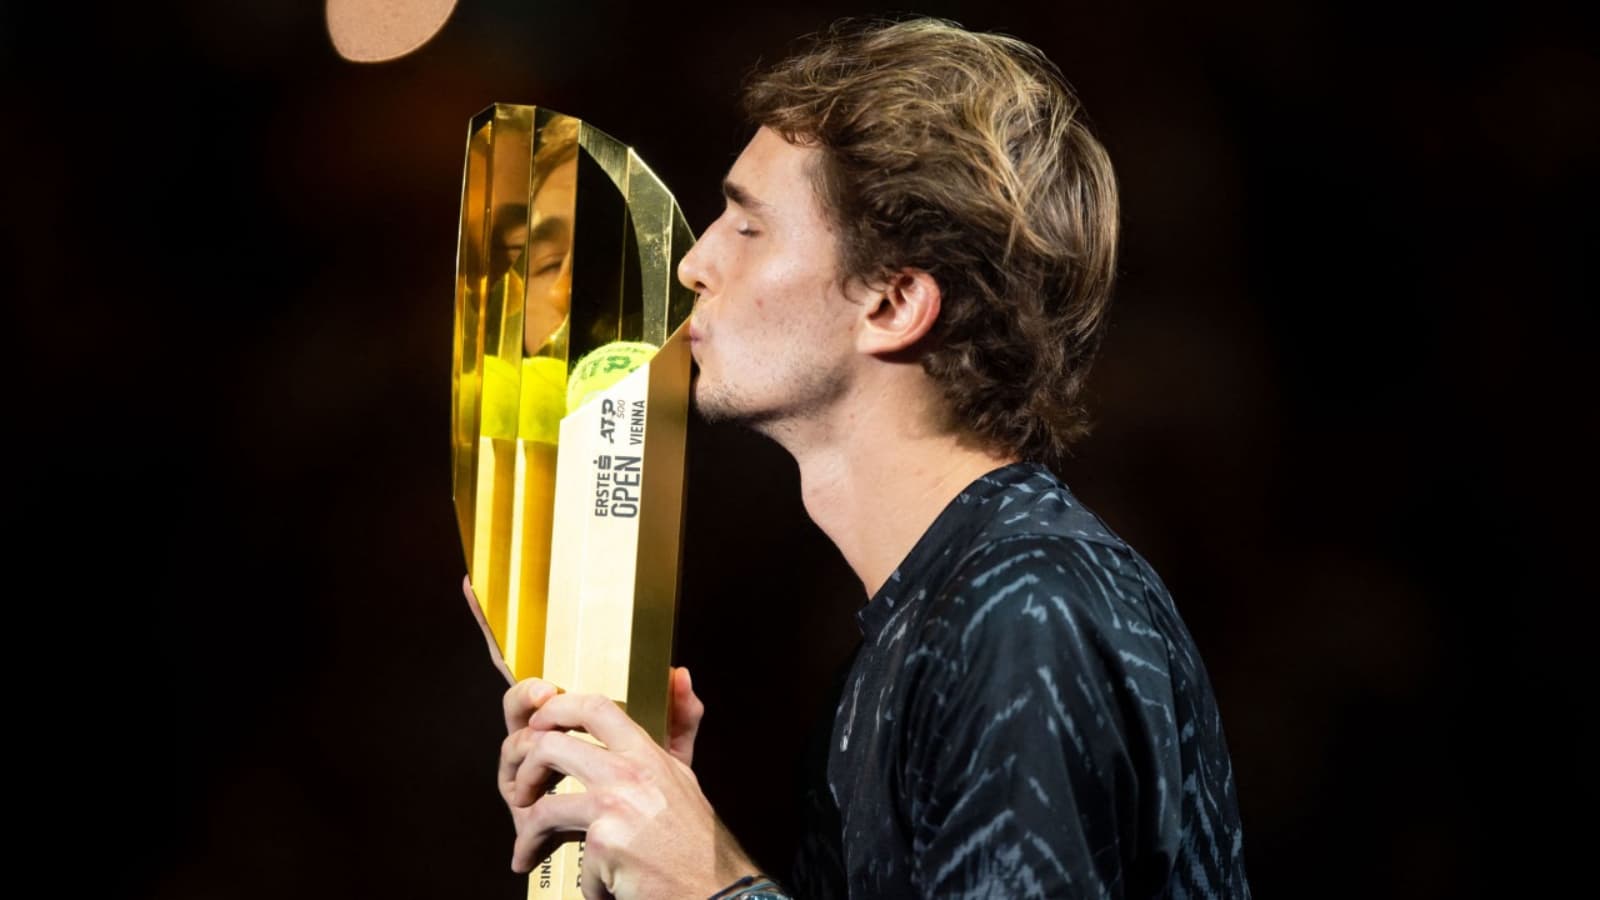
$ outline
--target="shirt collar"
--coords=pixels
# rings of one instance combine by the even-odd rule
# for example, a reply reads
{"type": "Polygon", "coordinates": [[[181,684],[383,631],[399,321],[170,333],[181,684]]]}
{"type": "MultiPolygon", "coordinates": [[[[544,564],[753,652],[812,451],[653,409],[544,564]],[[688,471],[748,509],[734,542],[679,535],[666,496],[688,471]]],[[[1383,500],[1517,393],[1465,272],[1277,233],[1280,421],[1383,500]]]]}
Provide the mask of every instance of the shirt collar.
{"type": "Polygon", "coordinates": [[[858,624],[867,642],[875,642],[900,605],[920,600],[930,585],[940,585],[948,580],[990,523],[990,517],[974,511],[994,500],[1013,486],[1041,474],[1050,478],[1049,471],[1037,463],[1017,462],[997,468],[974,480],[944,508],[883,585],[857,614],[858,624]]]}

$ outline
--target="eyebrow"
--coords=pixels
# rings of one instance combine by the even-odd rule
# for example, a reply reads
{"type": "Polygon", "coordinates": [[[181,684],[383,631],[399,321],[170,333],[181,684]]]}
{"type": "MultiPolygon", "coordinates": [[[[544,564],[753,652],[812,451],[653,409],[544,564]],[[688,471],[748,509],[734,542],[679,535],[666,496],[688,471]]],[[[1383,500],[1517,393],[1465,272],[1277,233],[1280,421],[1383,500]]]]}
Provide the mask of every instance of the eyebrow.
{"type": "Polygon", "coordinates": [[[770,213],[772,209],[770,205],[756,198],[745,188],[729,179],[725,178],[722,183],[722,192],[729,201],[753,212],[763,214],[770,213]]]}
{"type": "Polygon", "coordinates": [[[544,242],[554,243],[569,241],[570,228],[569,221],[564,217],[553,217],[544,220],[534,228],[528,239],[529,244],[544,242]]]}

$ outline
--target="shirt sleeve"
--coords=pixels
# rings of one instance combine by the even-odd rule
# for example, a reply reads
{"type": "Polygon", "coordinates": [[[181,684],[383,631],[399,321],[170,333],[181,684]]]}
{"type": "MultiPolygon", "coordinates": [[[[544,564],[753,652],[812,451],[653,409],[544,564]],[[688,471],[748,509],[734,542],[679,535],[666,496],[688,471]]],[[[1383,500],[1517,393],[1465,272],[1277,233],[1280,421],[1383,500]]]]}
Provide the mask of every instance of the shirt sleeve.
{"type": "Polygon", "coordinates": [[[906,673],[917,681],[907,713],[899,794],[913,841],[914,879],[924,897],[1117,897],[1141,891],[1127,876],[1127,861],[1142,852],[1140,817],[1166,796],[1154,797],[1151,773],[1152,726],[1171,719],[1171,690],[1164,641],[1141,621],[1143,585],[1105,556],[1115,551],[1061,538],[1027,537],[994,543],[965,563],[930,617],[906,673]]]}

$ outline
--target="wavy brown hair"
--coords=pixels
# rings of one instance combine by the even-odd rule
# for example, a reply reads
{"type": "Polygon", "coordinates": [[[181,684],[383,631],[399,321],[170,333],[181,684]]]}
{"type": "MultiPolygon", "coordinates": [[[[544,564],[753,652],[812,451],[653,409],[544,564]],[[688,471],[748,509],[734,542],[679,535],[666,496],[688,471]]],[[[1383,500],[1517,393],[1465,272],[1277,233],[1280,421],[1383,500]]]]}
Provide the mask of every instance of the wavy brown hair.
{"type": "Polygon", "coordinates": [[[745,111],[754,124],[772,128],[789,142],[822,149],[816,186],[837,230],[842,277],[876,283],[909,266],[929,272],[941,288],[942,310],[921,356],[924,368],[942,389],[952,419],[988,447],[1057,466],[1088,426],[1082,399],[1087,372],[1097,349],[1114,274],[1118,218],[1116,186],[1107,153],[1084,125],[1079,102],[1056,68],[1036,47],[1007,36],[970,32],[941,20],[917,19],[895,22],[847,20],[811,37],[800,52],[752,75],[744,92],[745,111]]]}

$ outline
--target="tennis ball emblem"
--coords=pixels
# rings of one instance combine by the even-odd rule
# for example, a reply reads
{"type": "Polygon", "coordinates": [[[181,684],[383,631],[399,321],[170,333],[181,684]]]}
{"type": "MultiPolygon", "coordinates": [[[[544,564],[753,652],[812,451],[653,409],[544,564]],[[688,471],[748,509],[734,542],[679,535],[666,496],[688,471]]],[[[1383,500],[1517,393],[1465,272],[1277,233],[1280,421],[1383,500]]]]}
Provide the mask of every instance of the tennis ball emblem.
{"type": "Polygon", "coordinates": [[[583,357],[574,368],[568,382],[567,395],[567,410],[572,413],[592,395],[615,384],[628,374],[646,363],[659,349],[654,345],[646,342],[618,341],[603,345],[583,357]]]}
{"type": "Polygon", "coordinates": [[[523,359],[520,398],[519,437],[551,444],[559,443],[560,421],[566,412],[565,401],[566,395],[565,360],[549,357],[532,357],[523,359]]]}

